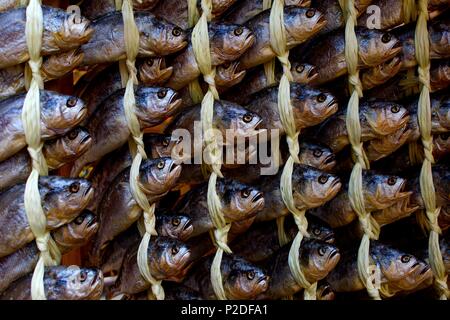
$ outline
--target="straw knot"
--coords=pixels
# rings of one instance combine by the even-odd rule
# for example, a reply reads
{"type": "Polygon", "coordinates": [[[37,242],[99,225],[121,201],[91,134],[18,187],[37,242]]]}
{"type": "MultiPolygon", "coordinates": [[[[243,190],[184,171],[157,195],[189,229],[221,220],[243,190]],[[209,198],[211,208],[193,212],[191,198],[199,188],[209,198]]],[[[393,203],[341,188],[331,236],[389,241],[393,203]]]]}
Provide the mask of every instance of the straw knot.
{"type": "Polygon", "coordinates": [[[152,214],[149,212],[145,211],[143,215],[144,217],[144,224],[146,233],[147,233],[153,236],[157,236],[158,235],[155,228],[156,219],[154,214],[152,214]]]}
{"type": "Polygon", "coordinates": [[[430,65],[429,63],[425,66],[420,66],[418,69],[418,78],[421,84],[426,87],[429,91],[431,90],[430,85],[430,65]]]}
{"type": "Polygon", "coordinates": [[[50,233],[46,232],[44,235],[40,236],[36,236],[36,244],[40,252],[47,252],[49,251],[48,242],[50,237],[50,233]]]}
{"type": "Polygon", "coordinates": [[[231,253],[232,252],[228,245],[227,246],[228,233],[231,227],[231,224],[226,224],[224,227],[215,229],[214,232],[214,238],[217,246],[227,253],[231,253]]]}

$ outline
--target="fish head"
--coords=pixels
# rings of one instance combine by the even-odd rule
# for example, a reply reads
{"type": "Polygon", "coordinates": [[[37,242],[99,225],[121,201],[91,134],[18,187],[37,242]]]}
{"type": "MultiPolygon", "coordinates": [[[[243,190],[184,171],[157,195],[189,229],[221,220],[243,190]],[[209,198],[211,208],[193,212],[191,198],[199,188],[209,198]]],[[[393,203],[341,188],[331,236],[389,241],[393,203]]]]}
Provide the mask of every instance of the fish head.
{"type": "Polygon", "coordinates": [[[383,209],[388,206],[394,201],[400,200],[410,195],[410,193],[406,192],[402,192],[406,184],[406,180],[398,176],[377,174],[373,172],[365,171],[363,173],[363,191],[366,197],[366,201],[370,202],[374,207],[379,209],[383,209]]]}
{"type": "Polygon", "coordinates": [[[165,237],[159,237],[152,243],[151,254],[149,251],[149,260],[153,270],[157,270],[161,275],[164,275],[164,279],[166,280],[179,282],[186,274],[192,263],[192,257],[191,259],[192,252],[188,245],[176,239],[165,237]]]}
{"type": "Polygon", "coordinates": [[[450,133],[440,133],[442,134],[434,135],[433,140],[433,154],[435,158],[439,158],[450,153],[450,133]]]}
{"type": "Polygon", "coordinates": [[[304,42],[316,34],[326,26],[327,22],[322,12],[314,8],[303,8],[295,6],[284,8],[284,22],[286,29],[286,38],[288,46],[292,46],[304,42]]]}
{"type": "Polygon", "coordinates": [[[216,60],[223,63],[236,60],[246,51],[252,46],[255,41],[255,37],[252,31],[248,28],[242,25],[226,23],[212,23],[209,25],[210,39],[212,52],[210,53],[218,59],[216,60]]]}
{"type": "Polygon", "coordinates": [[[155,19],[149,16],[146,16],[142,19],[150,19],[151,26],[152,27],[140,32],[140,45],[139,50],[146,53],[146,56],[164,56],[179,51],[187,46],[188,42],[188,35],[186,31],[172,23],[162,19],[155,19]]]}
{"type": "Polygon", "coordinates": [[[54,55],[50,55],[44,62],[41,69],[42,73],[46,79],[55,79],[59,78],[67,73],[71,71],[79,65],[80,65],[83,59],[84,55],[80,47],[72,50],[54,55]]]}
{"type": "MultiPolygon", "coordinates": [[[[258,128],[262,122],[262,118],[258,114],[238,105],[227,102],[227,104],[215,109],[216,113],[216,128],[222,132],[222,137],[229,138],[231,133],[231,138],[237,137],[241,138],[252,137],[257,135],[263,130],[258,128]]],[[[229,141],[225,142],[229,144],[229,141]]]]}
{"type": "Polygon", "coordinates": [[[336,295],[329,284],[324,282],[325,283],[319,283],[318,288],[317,286],[317,291],[316,296],[317,294],[317,300],[322,301],[328,301],[335,300],[336,295]]]}
{"type": "Polygon", "coordinates": [[[136,98],[136,115],[141,123],[146,126],[154,126],[162,121],[178,112],[182,104],[182,101],[176,91],[170,88],[158,87],[141,87],[136,90],[135,96],[136,98]]]}
{"type": "Polygon", "coordinates": [[[164,236],[177,239],[184,241],[189,238],[193,231],[192,219],[188,216],[180,214],[175,215],[163,215],[157,216],[157,220],[159,225],[157,228],[158,234],[160,236],[164,236]]]}
{"type": "Polygon", "coordinates": [[[375,29],[357,28],[357,34],[359,45],[359,55],[364,65],[374,67],[390,59],[391,59],[402,51],[402,46],[400,41],[392,33],[380,31],[375,29]]]}
{"type": "Polygon", "coordinates": [[[315,208],[322,205],[337,195],[342,185],[340,180],[337,176],[306,165],[295,165],[292,175],[292,182],[294,194],[293,194],[295,203],[298,208],[308,209],[315,208]]]}
{"type": "Polygon", "coordinates": [[[91,268],[81,268],[77,266],[72,266],[68,267],[62,266],[47,268],[46,273],[46,278],[51,280],[54,285],[52,286],[53,290],[53,293],[65,300],[98,300],[103,292],[104,282],[103,274],[100,270],[91,268]]]}
{"type": "Polygon", "coordinates": [[[291,64],[291,73],[293,77],[293,81],[300,84],[307,84],[311,82],[318,77],[318,73],[316,67],[308,63],[304,63],[296,61],[291,64]]]}
{"type": "Polygon", "coordinates": [[[265,202],[263,194],[257,187],[244,184],[234,180],[224,179],[218,185],[217,191],[222,201],[222,210],[226,218],[227,218],[231,221],[238,221],[255,215],[259,211],[263,209],[265,202]]]}
{"type": "Polygon", "coordinates": [[[377,101],[367,103],[367,108],[364,108],[364,113],[365,117],[373,131],[377,133],[378,135],[385,136],[393,133],[402,127],[406,125],[409,120],[409,113],[407,109],[403,106],[397,103],[391,102],[385,102],[377,101]]]}
{"type": "Polygon", "coordinates": [[[446,62],[442,62],[436,67],[432,67],[430,71],[430,87],[432,88],[432,92],[433,92],[446,88],[450,85],[450,61],[444,61],[446,62]]]}
{"type": "Polygon", "coordinates": [[[247,72],[244,70],[238,71],[239,61],[234,61],[232,62],[227,62],[221,65],[216,68],[216,73],[215,80],[216,86],[228,88],[235,85],[240,82],[241,82],[247,72]]]}
{"type": "Polygon", "coordinates": [[[328,243],[333,244],[335,241],[335,234],[332,228],[327,224],[319,219],[318,219],[313,216],[309,217],[308,218],[308,231],[310,238],[321,240],[328,243]]]}
{"type": "Polygon", "coordinates": [[[91,183],[88,180],[76,178],[64,178],[56,176],[48,176],[50,177],[41,178],[39,182],[42,187],[48,190],[43,199],[44,207],[56,209],[55,211],[57,215],[63,215],[55,217],[64,221],[72,213],[78,213],[88,205],[92,201],[94,194],[94,190],[91,183]]]}
{"type": "Polygon", "coordinates": [[[45,154],[47,160],[52,159],[56,159],[60,163],[66,163],[72,161],[76,159],[87,151],[91,147],[93,140],[88,131],[84,128],[80,127],[76,127],[62,137],[47,144],[45,148],[45,154]]]}
{"type": "Polygon", "coordinates": [[[94,29],[91,24],[90,20],[84,17],[80,16],[76,13],[67,14],[60,30],[54,34],[56,44],[62,49],[71,49],[86,43],[90,40],[94,32],[94,29]]]}
{"type": "Polygon", "coordinates": [[[147,86],[160,85],[166,82],[171,76],[173,72],[173,67],[166,67],[165,59],[161,57],[154,58],[148,58],[138,65],[138,72],[140,81],[147,86]]]}
{"type": "Polygon", "coordinates": [[[300,250],[300,262],[304,273],[309,275],[309,278],[315,281],[323,279],[336,266],[340,259],[340,253],[338,249],[335,245],[318,240],[310,239],[305,239],[300,250]]]}
{"type": "Polygon", "coordinates": [[[148,195],[161,195],[169,191],[173,187],[181,173],[182,166],[177,164],[169,157],[163,157],[165,158],[149,159],[142,162],[139,177],[139,184],[143,192],[148,195]]]}
{"type": "Polygon", "coordinates": [[[52,236],[58,245],[59,246],[63,246],[68,248],[72,248],[86,244],[89,240],[97,231],[99,227],[99,223],[95,214],[88,210],[83,210],[74,220],[52,232],[52,236]]]}
{"type": "Polygon", "coordinates": [[[152,158],[169,157],[172,155],[172,151],[177,144],[181,143],[180,138],[176,138],[169,134],[146,134],[144,137],[145,144],[151,144],[152,158]]]}
{"type": "Polygon", "coordinates": [[[42,121],[48,129],[53,131],[57,134],[65,133],[67,129],[77,125],[87,116],[87,108],[85,102],[79,98],[48,91],[41,94],[41,100],[46,100],[41,110],[41,117],[42,121]]]}
{"type": "Polygon", "coordinates": [[[300,163],[322,170],[327,172],[334,168],[336,164],[336,158],[334,154],[330,148],[323,144],[307,142],[304,141],[300,143],[300,150],[299,157],[300,163]]]}
{"type": "Polygon", "coordinates": [[[244,259],[235,257],[231,263],[230,268],[230,272],[228,276],[225,280],[224,287],[228,297],[231,299],[250,299],[264,292],[268,289],[269,277],[262,269],[251,263],[244,260],[244,259]]]}
{"type": "Polygon", "coordinates": [[[430,45],[430,54],[431,58],[438,58],[449,57],[450,53],[450,28],[447,21],[443,21],[440,23],[436,23],[432,25],[432,26],[428,28],[429,33],[430,45]]]}
{"type": "Polygon", "coordinates": [[[432,103],[431,110],[432,130],[436,132],[446,132],[450,131],[450,100],[447,100],[440,104],[434,103],[432,103]]]}
{"type": "Polygon", "coordinates": [[[309,127],[319,124],[332,115],[337,112],[338,108],[337,99],[330,93],[321,89],[312,88],[306,85],[302,85],[294,83],[291,83],[291,103],[293,108],[294,120],[298,129],[309,127]]]}

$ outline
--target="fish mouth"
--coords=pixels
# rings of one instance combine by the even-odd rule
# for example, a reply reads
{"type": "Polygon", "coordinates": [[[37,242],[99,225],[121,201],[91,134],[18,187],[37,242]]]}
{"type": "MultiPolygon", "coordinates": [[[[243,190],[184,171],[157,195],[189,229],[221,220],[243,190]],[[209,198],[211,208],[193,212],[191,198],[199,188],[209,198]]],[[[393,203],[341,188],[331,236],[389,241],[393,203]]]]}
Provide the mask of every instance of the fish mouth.
{"type": "Polygon", "coordinates": [[[254,33],[249,33],[244,41],[243,45],[241,50],[244,51],[248,49],[253,45],[256,40],[256,37],[252,34],[254,33]]]}
{"type": "Polygon", "coordinates": [[[265,199],[263,198],[263,194],[262,192],[258,192],[252,199],[252,202],[256,202],[262,199],[265,199]]]}
{"type": "Polygon", "coordinates": [[[425,275],[431,268],[430,266],[426,265],[421,271],[419,274],[421,275],[425,275]]]}
{"type": "Polygon", "coordinates": [[[182,100],[177,92],[175,92],[170,99],[168,109],[167,107],[169,115],[171,115],[181,106],[182,102],[182,100]]]}
{"type": "Polygon", "coordinates": [[[309,83],[310,82],[316,79],[319,75],[319,73],[316,67],[312,66],[307,75],[308,79],[309,83]]]}
{"type": "Polygon", "coordinates": [[[403,49],[402,43],[399,41],[397,41],[391,49],[387,51],[387,55],[386,57],[388,60],[391,59],[399,54],[403,49]]]}
{"type": "Polygon", "coordinates": [[[258,279],[257,284],[267,285],[269,278],[268,276],[262,276],[258,279]]]}
{"type": "Polygon", "coordinates": [[[91,142],[92,140],[92,136],[91,138],[90,134],[86,134],[86,136],[81,139],[80,144],[85,145],[91,142]]]}
{"type": "Polygon", "coordinates": [[[341,187],[341,183],[340,178],[336,177],[332,183],[331,186],[332,189],[339,187],[339,188],[341,187]]]}
{"type": "Polygon", "coordinates": [[[331,164],[335,162],[336,158],[334,154],[330,154],[332,155],[327,156],[324,161],[324,164],[331,164]]]}
{"type": "Polygon", "coordinates": [[[94,192],[94,188],[91,186],[89,186],[85,191],[83,194],[83,198],[88,199],[89,201],[93,198],[94,192]]]}
{"type": "Polygon", "coordinates": [[[174,53],[182,49],[188,45],[188,41],[186,40],[185,40],[178,45],[174,47],[174,49],[173,53],[174,53]]]}
{"type": "Polygon", "coordinates": [[[337,112],[338,108],[338,103],[334,98],[327,106],[326,115],[327,117],[337,112]]]}
{"type": "Polygon", "coordinates": [[[339,256],[339,250],[335,249],[332,249],[334,250],[330,253],[329,258],[329,260],[331,260],[337,256],[339,256]]]}
{"type": "Polygon", "coordinates": [[[87,106],[83,106],[78,113],[75,118],[75,120],[76,124],[80,123],[83,119],[84,120],[88,112],[88,110],[87,106]]]}
{"type": "Polygon", "coordinates": [[[333,294],[333,292],[330,287],[331,286],[326,286],[322,291],[321,296],[326,296],[332,294],[333,294]]]}
{"type": "Polygon", "coordinates": [[[327,25],[327,21],[324,14],[322,13],[320,13],[320,16],[317,21],[316,26],[316,28],[315,26],[317,32],[319,31],[327,25]]]}

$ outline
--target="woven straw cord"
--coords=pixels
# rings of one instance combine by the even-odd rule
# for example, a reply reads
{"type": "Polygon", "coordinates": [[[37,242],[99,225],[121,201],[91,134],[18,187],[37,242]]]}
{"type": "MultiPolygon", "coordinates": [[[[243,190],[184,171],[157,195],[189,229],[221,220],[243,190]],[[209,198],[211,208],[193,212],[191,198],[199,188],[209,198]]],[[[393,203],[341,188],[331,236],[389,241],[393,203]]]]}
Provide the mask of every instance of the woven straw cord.
{"type": "MultiPolygon", "coordinates": [[[[301,287],[305,288],[304,293],[305,300],[315,300],[317,284],[308,282],[301,268],[299,261],[299,251],[302,239],[309,236],[307,232],[308,223],[305,214],[305,210],[300,210],[296,208],[293,197],[292,188],[292,175],[294,164],[300,162],[298,158],[299,148],[298,137],[300,133],[297,129],[294,120],[293,112],[290,97],[290,83],[293,79],[290,71],[291,67],[289,60],[289,52],[287,48],[286,32],[284,24],[284,0],[274,0],[271,8],[269,29],[271,46],[283,68],[283,73],[279,83],[278,98],[278,109],[283,127],[286,132],[286,139],[289,147],[290,155],[284,167],[280,182],[280,188],[283,201],[288,209],[292,213],[299,230],[291,246],[288,259],[290,270],[295,280],[301,287]]],[[[274,68],[275,62],[274,60],[264,66],[267,80],[270,84],[275,82],[274,68]]],[[[285,244],[288,240],[284,229],[284,217],[277,220],[279,240],[281,244],[285,244]]],[[[264,10],[270,7],[270,1],[263,1],[264,10]]]]}
{"type": "MultiPolygon", "coordinates": [[[[212,0],[202,0],[201,5],[202,9],[202,13],[193,29],[191,41],[196,60],[204,80],[208,85],[208,90],[201,101],[201,112],[202,132],[205,146],[210,163],[212,172],[208,181],[207,201],[209,213],[215,229],[211,234],[217,247],[217,250],[211,266],[211,281],[216,297],[221,300],[226,300],[227,296],[223,287],[223,282],[220,269],[223,253],[231,253],[231,249],[227,246],[227,236],[231,225],[226,223],[221,206],[221,202],[216,190],[217,177],[223,177],[220,170],[222,150],[217,141],[216,131],[213,128],[214,100],[219,98],[214,79],[216,71],[211,62],[210,44],[208,30],[208,21],[211,21],[212,4],[212,0]]],[[[189,24],[195,22],[195,12],[193,13],[195,2],[188,0],[189,8],[189,24]]],[[[197,94],[197,98],[202,95],[197,94]]]]}
{"type": "Polygon", "coordinates": [[[346,123],[349,138],[355,159],[355,164],[351,173],[349,184],[349,197],[352,208],[357,214],[364,231],[358,252],[358,259],[357,264],[359,277],[364,284],[370,297],[376,300],[381,300],[379,290],[375,287],[373,282],[370,278],[369,270],[376,270],[371,266],[370,251],[370,239],[378,239],[380,228],[371,215],[365,208],[362,184],[362,169],[369,169],[369,164],[364,152],[361,140],[361,126],[359,120],[359,98],[362,97],[362,87],[359,76],[358,63],[358,44],[355,29],[357,18],[357,11],[354,4],[354,0],[340,0],[340,5],[346,18],[345,35],[345,55],[347,66],[350,92],[352,92],[347,108],[346,123]]]}
{"type": "Polygon", "coordinates": [[[40,1],[36,0],[31,0],[26,9],[26,24],[25,31],[27,44],[30,58],[28,63],[29,71],[26,79],[28,91],[25,98],[21,117],[29,154],[32,160],[32,170],[27,180],[24,195],[24,205],[27,217],[31,230],[35,237],[36,244],[40,252],[39,259],[34,271],[31,284],[31,296],[33,300],[46,300],[43,277],[44,279],[45,266],[56,265],[60,263],[61,253],[47,230],[47,219],[42,207],[38,184],[39,175],[48,175],[48,169],[47,164],[42,152],[43,141],[41,141],[40,114],[40,89],[43,89],[43,81],[40,72],[42,61],[40,54],[42,45],[43,27],[43,14],[40,1]]]}
{"type": "Polygon", "coordinates": [[[130,170],[130,186],[133,197],[142,210],[145,230],[142,240],[139,246],[137,257],[137,261],[140,272],[142,276],[147,282],[151,284],[151,292],[149,292],[149,298],[155,298],[158,300],[163,300],[165,296],[161,281],[155,279],[150,272],[148,262],[148,247],[152,236],[158,236],[155,227],[155,204],[150,204],[145,194],[141,189],[138,182],[139,171],[142,160],[147,158],[143,141],[143,134],[140,129],[139,121],[136,115],[136,103],[134,91],[134,85],[138,84],[135,62],[139,49],[139,32],[134,17],[132,4],[130,0],[116,1],[116,8],[120,8],[120,2],[122,2],[121,8],[123,17],[124,27],[124,35],[126,54],[126,61],[121,61],[120,64],[122,83],[125,87],[124,102],[124,108],[128,126],[131,133],[129,141],[130,151],[133,156],[133,161],[130,170]]]}
{"type": "Polygon", "coordinates": [[[418,15],[415,33],[415,43],[416,59],[418,63],[418,71],[421,88],[418,105],[418,119],[422,142],[424,149],[424,158],[420,174],[420,187],[423,200],[425,205],[426,215],[429,221],[430,233],[428,247],[430,265],[434,275],[434,284],[439,294],[440,300],[446,300],[449,296],[449,292],[447,284],[447,276],[439,244],[439,235],[441,231],[438,224],[438,217],[441,209],[436,207],[436,198],[432,172],[432,165],[434,162],[433,153],[433,139],[431,133],[431,128],[432,124],[431,119],[430,86],[430,70],[429,39],[427,26],[428,12],[428,0],[418,0],[418,15]]]}

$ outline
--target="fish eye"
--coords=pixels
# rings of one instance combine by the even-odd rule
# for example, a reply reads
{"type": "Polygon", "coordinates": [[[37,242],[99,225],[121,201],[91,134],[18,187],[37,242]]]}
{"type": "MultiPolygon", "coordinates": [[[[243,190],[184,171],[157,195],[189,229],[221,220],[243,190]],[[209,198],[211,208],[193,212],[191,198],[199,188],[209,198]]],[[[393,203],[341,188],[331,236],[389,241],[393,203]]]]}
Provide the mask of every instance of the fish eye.
{"type": "Polygon", "coordinates": [[[243,27],[239,27],[235,29],[234,30],[233,32],[235,36],[239,36],[242,35],[244,30],[243,27]]]}
{"type": "Polygon", "coordinates": [[[178,27],[175,27],[172,31],[173,36],[178,37],[182,34],[182,29],[178,27]]]}
{"type": "Polygon", "coordinates": [[[305,65],[301,64],[297,65],[295,69],[297,73],[302,73],[305,69],[305,65]]]}
{"type": "Polygon", "coordinates": [[[318,249],[318,252],[320,256],[324,256],[325,255],[327,250],[326,251],[326,247],[322,246],[318,249]]]}
{"type": "Polygon", "coordinates": [[[163,169],[165,167],[165,163],[164,160],[162,160],[157,163],[157,168],[159,169],[163,169]]]}
{"type": "Polygon", "coordinates": [[[392,186],[396,184],[397,180],[397,178],[393,176],[392,176],[388,178],[387,183],[388,185],[392,186]]]}
{"type": "Polygon", "coordinates": [[[70,97],[67,101],[66,106],[69,108],[75,107],[77,105],[78,99],[75,97],[70,97]]]}
{"type": "Polygon", "coordinates": [[[246,113],[243,117],[243,121],[246,123],[248,123],[252,121],[253,117],[253,115],[249,113],[246,113]]]}
{"type": "Polygon", "coordinates": [[[319,149],[315,149],[313,152],[313,155],[318,158],[319,157],[321,157],[323,153],[323,151],[319,149]]]}
{"type": "Polygon", "coordinates": [[[81,215],[79,216],[74,220],[75,224],[80,225],[83,223],[84,219],[85,218],[81,215]]]}
{"type": "Polygon", "coordinates": [[[313,230],[312,231],[315,236],[319,236],[321,234],[321,230],[318,228],[313,228],[313,230]]]}
{"type": "Polygon", "coordinates": [[[146,63],[148,66],[153,66],[154,62],[154,59],[148,59],[147,58],[146,63]]]}
{"type": "Polygon", "coordinates": [[[328,176],[326,175],[320,175],[318,179],[318,182],[321,184],[325,184],[328,180],[328,176]]]}
{"type": "Polygon", "coordinates": [[[314,17],[314,16],[316,12],[316,10],[311,8],[310,10],[309,8],[306,12],[306,16],[307,18],[311,18],[314,17]]]}
{"type": "Polygon", "coordinates": [[[391,112],[394,113],[398,113],[400,111],[400,107],[397,105],[395,105],[391,107],[391,112]]]}
{"type": "Polygon", "coordinates": [[[402,255],[401,258],[401,262],[404,263],[408,263],[411,259],[410,255],[402,255]]]}
{"type": "Polygon", "coordinates": [[[158,98],[162,99],[166,97],[167,93],[167,90],[166,89],[162,89],[160,90],[159,90],[157,94],[158,98]]]}
{"type": "Polygon", "coordinates": [[[68,137],[70,140],[73,140],[77,138],[78,134],[78,130],[71,130],[73,131],[69,132],[68,137]]]}
{"type": "Polygon", "coordinates": [[[173,245],[175,246],[172,246],[171,251],[172,255],[176,255],[179,251],[179,249],[177,245],[173,245]]]}
{"type": "Polygon", "coordinates": [[[324,93],[320,93],[316,98],[319,103],[321,103],[325,101],[327,97],[326,96],[324,93]]]}
{"type": "Polygon", "coordinates": [[[69,191],[72,193],[77,193],[80,189],[80,184],[77,182],[72,183],[69,187],[69,191]]]}
{"type": "Polygon", "coordinates": [[[177,217],[175,218],[173,218],[172,221],[172,225],[176,227],[180,225],[181,221],[181,219],[177,217]]]}
{"type": "Polygon", "coordinates": [[[162,143],[164,147],[165,147],[169,146],[171,139],[170,137],[166,137],[166,139],[165,137],[162,143]]]}
{"type": "Polygon", "coordinates": [[[244,189],[246,190],[241,191],[241,196],[244,198],[248,198],[250,195],[250,190],[248,189],[244,189]]]}
{"type": "Polygon", "coordinates": [[[83,271],[80,272],[79,277],[80,282],[84,282],[87,278],[88,277],[87,272],[83,270],[83,271]]]}
{"type": "Polygon", "coordinates": [[[253,280],[255,277],[255,272],[253,271],[248,271],[246,275],[249,280],[253,280]]]}
{"type": "Polygon", "coordinates": [[[383,33],[382,39],[381,39],[383,43],[387,43],[391,41],[391,35],[389,33],[385,33],[384,35],[383,33]]]}

